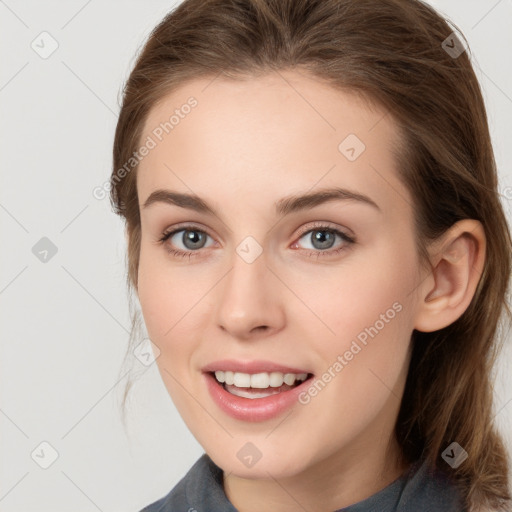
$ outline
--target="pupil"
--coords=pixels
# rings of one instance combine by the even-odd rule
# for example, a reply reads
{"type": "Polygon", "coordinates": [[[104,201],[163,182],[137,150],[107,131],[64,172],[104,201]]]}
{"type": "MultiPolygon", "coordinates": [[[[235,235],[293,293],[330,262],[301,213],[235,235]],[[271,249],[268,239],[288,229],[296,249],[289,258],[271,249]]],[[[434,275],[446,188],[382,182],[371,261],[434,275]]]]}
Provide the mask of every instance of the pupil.
{"type": "Polygon", "coordinates": [[[183,242],[186,247],[190,249],[194,249],[201,248],[204,243],[205,237],[203,233],[196,231],[185,231],[183,235],[183,242]]]}
{"type": "Polygon", "coordinates": [[[335,237],[333,233],[329,231],[325,230],[320,230],[312,233],[311,237],[312,239],[313,246],[320,249],[327,249],[333,246],[335,237]]]}

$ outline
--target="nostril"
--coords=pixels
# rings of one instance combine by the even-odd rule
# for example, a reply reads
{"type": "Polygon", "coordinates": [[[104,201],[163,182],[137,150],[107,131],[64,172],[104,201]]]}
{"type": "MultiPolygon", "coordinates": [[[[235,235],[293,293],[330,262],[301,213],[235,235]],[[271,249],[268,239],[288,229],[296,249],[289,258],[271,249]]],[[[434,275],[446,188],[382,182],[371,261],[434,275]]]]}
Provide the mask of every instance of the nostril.
{"type": "Polygon", "coordinates": [[[252,329],[253,330],[264,330],[262,331],[268,330],[268,326],[258,326],[252,329]]]}

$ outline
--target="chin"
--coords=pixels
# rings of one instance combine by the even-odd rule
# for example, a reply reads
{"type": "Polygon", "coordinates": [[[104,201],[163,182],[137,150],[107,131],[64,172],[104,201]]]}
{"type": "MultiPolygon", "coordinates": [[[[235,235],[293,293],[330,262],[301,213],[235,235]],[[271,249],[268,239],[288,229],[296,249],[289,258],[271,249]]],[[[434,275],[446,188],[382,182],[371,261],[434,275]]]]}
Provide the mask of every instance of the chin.
{"type": "MultiPolygon", "coordinates": [[[[218,453],[218,446],[216,450],[211,451],[205,450],[214,463],[222,469],[227,474],[232,474],[240,478],[249,479],[256,479],[283,478],[292,477],[305,470],[307,462],[301,453],[299,458],[290,458],[289,455],[282,455],[278,453],[262,454],[260,458],[254,462],[250,461],[244,462],[243,453],[239,458],[237,455],[238,449],[234,452],[233,456],[228,456],[225,450],[218,453]]],[[[269,447],[265,450],[269,451],[273,447],[269,447]]]]}

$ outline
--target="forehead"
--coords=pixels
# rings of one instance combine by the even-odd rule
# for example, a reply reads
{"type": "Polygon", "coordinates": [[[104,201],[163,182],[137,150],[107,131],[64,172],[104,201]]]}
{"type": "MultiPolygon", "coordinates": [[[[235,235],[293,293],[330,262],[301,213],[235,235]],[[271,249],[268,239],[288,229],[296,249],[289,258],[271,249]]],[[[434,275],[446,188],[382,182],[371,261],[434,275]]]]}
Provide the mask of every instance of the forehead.
{"type": "Polygon", "coordinates": [[[388,113],[354,92],[338,90],[306,74],[295,71],[282,71],[238,81],[216,77],[198,79],[188,82],[166,96],[152,108],[146,120],[141,142],[151,139],[155,145],[139,164],[137,183],[141,203],[156,188],[173,188],[207,197],[215,191],[218,197],[214,201],[228,200],[233,191],[260,193],[260,197],[282,196],[283,189],[290,193],[308,190],[316,187],[343,186],[355,189],[365,194],[378,196],[392,208],[397,208],[397,198],[406,198],[408,193],[398,179],[396,161],[392,148],[400,139],[397,127],[388,113]]]}

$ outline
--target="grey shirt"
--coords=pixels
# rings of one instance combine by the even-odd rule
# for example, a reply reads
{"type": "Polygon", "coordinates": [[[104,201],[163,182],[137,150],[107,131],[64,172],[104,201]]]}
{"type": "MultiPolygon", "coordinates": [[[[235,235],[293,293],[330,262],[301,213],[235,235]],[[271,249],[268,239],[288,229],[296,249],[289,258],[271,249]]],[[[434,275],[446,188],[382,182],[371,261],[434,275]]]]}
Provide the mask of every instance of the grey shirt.
{"type": "MultiPolygon", "coordinates": [[[[375,494],[359,502],[333,512],[466,512],[459,494],[453,483],[449,481],[448,477],[439,471],[433,472],[429,471],[426,462],[413,463],[402,476],[375,494]]],[[[188,472],[166,496],[146,507],[139,512],[238,512],[228,499],[223,488],[223,471],[211,460],[207,454],[203,454],[188,472]]]]}

